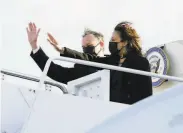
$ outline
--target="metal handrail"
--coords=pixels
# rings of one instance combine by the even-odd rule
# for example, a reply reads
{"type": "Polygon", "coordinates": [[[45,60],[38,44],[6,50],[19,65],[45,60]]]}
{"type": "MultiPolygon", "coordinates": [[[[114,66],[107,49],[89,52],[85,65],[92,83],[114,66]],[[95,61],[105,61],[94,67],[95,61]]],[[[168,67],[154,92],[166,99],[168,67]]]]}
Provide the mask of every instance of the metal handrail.
{"type": "MultiPolygon", "coordinates": [[[[1,73],[7,75],[19,78],[32,81],[36,82],[40,82],[40,79],[37,77],[35,77],[28,75],[21,74],[16,72],[12,72],[8,70],[1,70],[1,73]]],[[[64,94],[68,94],[68,92],[66,88],[65,86],[64,88],[64,86],[57,83],[53,83],[52,81],[44,81],[44,85],[45,84],[51,85],[57,87],[62,91],[63,91],[64,94]]]]}
{"type": "Polygon", "coordinates": [[[183,78],[182,78],[171,76],[159,74],[154,73],[150,72],[143,71],[139,70],[133,69],[122,67],[110,65],[102,64],[103,63],[98,63],[87,61],[70,58],[62,57],[58,57],[56,58],[49,58],[46,64],[44,69],[40,80],[39,87],[43,87],[44,82],[50,65],[53,60],[57,60],[70,62],[84,65],[107,69],[119,71],[130,73],[141,75],[155,77],[159,78],[166,79],[174,81],[183,82],[183,78]]]}

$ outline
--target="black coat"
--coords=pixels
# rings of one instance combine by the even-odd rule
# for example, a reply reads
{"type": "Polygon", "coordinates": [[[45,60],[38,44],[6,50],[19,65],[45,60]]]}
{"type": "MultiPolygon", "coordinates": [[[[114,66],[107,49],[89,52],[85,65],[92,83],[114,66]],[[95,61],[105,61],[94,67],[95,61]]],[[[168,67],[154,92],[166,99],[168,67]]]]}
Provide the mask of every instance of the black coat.
{"type": "MultiPolygon", "coordinates": [[[[152,95],[152,84],[151,77],[133,74],[122,72],[111,71],[110,86],[110,101],[128,104],[132,104],[145,98],[151,95],[152,95]]],[[[66,68],[56,64],[53,63],[52,62],[47,75],[51,78],[57,81],[62,83],[66,83],[70,81],[87,75],[96,72],[98,68],[89,67],[77,64],[76,64],[74,68],[66,68]]],[[[65,49],[64,54],[61,55],[61,56],[79,59],[97,62],[107,64],[113,65],[117,66],[120,59],[121,58],[117,55],[110,56],[106,57],[98,57],[93,55],[82,53],[66,48],[65,49]]],[[[147,59],[145,58],[132,53],[131,53],[126,56],[126,59],[123,64],[123,67],[129,68],[146,71],[150,71],[149,63],[147,59]]],[[[31,56],[40,68],[42,70],[44,69],[46,62],[48,58],[41,48],[36,54],[31,53],[31,56]]]]}
{"type": "MultiPolygon", "coordinates": [[[[128,73],[116,71],[111,70],[110,75],[110,101],[117,102],[121,103],[132,104],[145,98],[152,95],[152,82],[151,77],[128,73]]],[[[106,57],[98,57],[93,55],[82,53],[66,48],[65,47],[64,56],[79,59],[96,62],[101,63],[118,66],[118,61],[119,63],[120,57],[117,55],[113,55],[106,57]]],[[[127,55],[125,60],[122,66],[123,67],[150,72],[150,65],[147,59],[133,52],[129,52],[127,55]]]]}
{"type": "MultiPolygon", "coordinates": [[[[62,83],[67,84],[67,82],[77,79],[90,74],[97,72],[98,70],[97,68],[86,66],[78,64],[74,64],[74,67],[71,68],[63,67],[52,62],[49,68],[47,75],[54,80],[62,83]]],[[[36,63],[42,71],[43,71],[47,61],[49,58],[44,52],[41,48],[40,48],[38,52],[34,54],[31,51],[31,56],[36,63]]],[[[65,56],[63,53],[61,56],[65,56]]]]}

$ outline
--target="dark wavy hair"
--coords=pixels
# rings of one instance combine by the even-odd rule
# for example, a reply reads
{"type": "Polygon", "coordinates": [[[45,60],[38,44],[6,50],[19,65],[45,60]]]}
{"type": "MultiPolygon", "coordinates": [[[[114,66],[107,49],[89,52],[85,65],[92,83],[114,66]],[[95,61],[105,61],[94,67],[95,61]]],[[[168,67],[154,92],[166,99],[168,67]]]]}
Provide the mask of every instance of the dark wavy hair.
{"type": "Polygon", "coordinates": [[[120,34],[120,37],[122,41],[127,41],[127,47],[126,45],[127,52],[129,51],[134,52],[142,56],[142,52],[141,43],[140,37],[137,32],[132,26],[132,23],[127,21],[122,21],[124,22],[120,22],[119,25],[118,23],[114,29],[116,31],[120,34]]]}

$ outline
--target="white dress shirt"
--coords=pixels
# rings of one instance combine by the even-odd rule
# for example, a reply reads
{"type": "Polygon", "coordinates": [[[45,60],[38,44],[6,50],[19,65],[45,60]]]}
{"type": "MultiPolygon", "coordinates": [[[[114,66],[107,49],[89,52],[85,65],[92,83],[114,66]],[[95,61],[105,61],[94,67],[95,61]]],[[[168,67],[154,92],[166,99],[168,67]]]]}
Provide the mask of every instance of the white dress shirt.
{"type": "Polygon", "coordinates": [[[37,53],[39,51],[40,47],[39,46],[35,49],[31,51],[33,51],[33,54],[37,53]]]}

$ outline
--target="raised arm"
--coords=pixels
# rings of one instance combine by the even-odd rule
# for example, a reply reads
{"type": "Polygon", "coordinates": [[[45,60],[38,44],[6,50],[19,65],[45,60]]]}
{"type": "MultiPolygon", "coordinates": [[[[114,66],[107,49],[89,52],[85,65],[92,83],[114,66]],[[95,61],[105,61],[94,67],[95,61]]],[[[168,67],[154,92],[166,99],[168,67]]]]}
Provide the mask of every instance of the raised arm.
{"type": "Polygon", "coordinates": [[[101,57],[93,55],[86,53],[82,53],[75,50],[74,50],[64,47],[62,52],[60,54],[61,56],[73,58],[83,60],[95,62],[101,63],[108,64],[108,59],[110,58],[106,57],[101,57]]]}
{"type": "MultiPolygon", "coordinates": [[[[77,73],[76,69],[72,68],[69,68],[63,67],[52,62],[51,63],[51,64],[48,71],[47,75],[54,80],[58,81],[59,82],[67,84],[67,82],[71,81],[72,80],[77,79],[77,73]]],[[[31,52],[31,56],[36,63],[42,71],[43,71],[47,61],[48,61],[49,57],[45,54],[43,50],[41,48],[35,53],[31,52]]]]}
{"type": "MultiPolygon", "coordinates": [[[[43,71],[47,61],[49,59],[48,57],[38,45],[37,42],[38,37],[40,29],[37,29],[36,25],[33,23],[29,23],[27,30],[28,40],[30,44],[32,49],[31,56],[42,71],[43,71]]],[[[66,83],[71,80],[73,80],[77,78],[77,71],[73,68],[66,68],[56,64],[52,62],[51,64],[47,75],[51,78],[59,82],[66,83]]]]}
{"type": "Polygon", "coordinates": [[[65,57],[73,58],[78,59],[90,61],[96,62],[103,63],[107,64],[108,60],[108,57],[100,57],[93,55],[79,52],[65,47],[62,47],[50,33],[47,33],[48,39],[47,39],[49,43],[53,46],[56,51],[60,53],[60,56],[65,57]]]}

